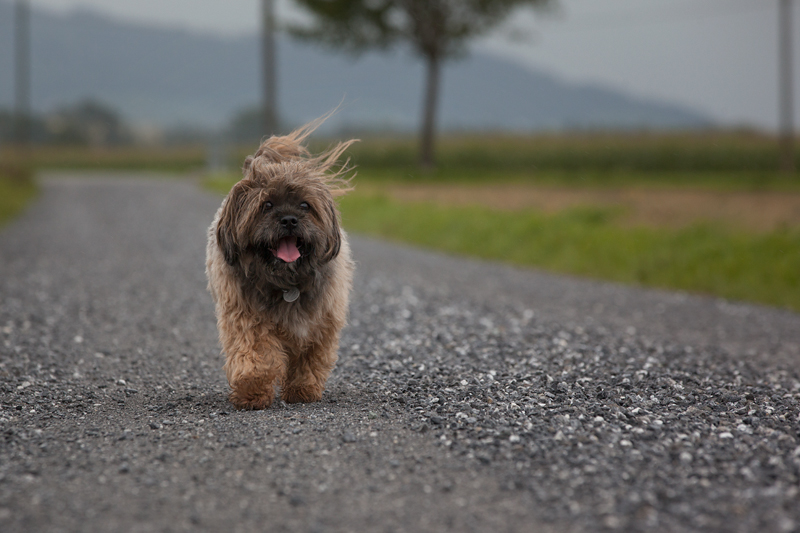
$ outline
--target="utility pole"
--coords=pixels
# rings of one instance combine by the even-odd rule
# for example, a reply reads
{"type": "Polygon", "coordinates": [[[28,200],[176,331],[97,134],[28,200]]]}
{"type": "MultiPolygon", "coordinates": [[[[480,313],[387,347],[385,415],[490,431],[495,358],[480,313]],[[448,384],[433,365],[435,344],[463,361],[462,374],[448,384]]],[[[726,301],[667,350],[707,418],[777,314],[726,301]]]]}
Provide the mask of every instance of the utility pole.
{"type": "Polygon", "coordinates": [[[14,129],[15,141],[19,148],[24,148],[29,144],[30,136],[30,91],[31,87],[30,78],[30,8],[28,0],[16,0],[15,7],[15,28],[14,32],[15,42],[15,90],[14,113],[14,129]]]}
{"type": "Polygon", "coordinates": [[[263,18],[262,41],[263,91],[263,125],[265,135],[271,135],[277,133],[278,122],[277,107],[276,74],[275,31],[274,0],[262,0],[262,14],[263,18]]]}
{"type": "Polygon", "coordinates": [[[792,0],[779,0],[779,86],[781,170],[786,173],[791,173],[795,172],[794,153],[793,112],[792,31],[792,0]]]}

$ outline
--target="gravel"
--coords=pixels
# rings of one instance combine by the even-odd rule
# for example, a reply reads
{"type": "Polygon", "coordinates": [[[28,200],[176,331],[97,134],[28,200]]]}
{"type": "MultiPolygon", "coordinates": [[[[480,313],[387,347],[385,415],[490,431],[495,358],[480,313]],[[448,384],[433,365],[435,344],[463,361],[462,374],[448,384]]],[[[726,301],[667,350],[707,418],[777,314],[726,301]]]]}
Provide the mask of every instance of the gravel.
{"type": "Polygon", "coordinates": [[[339,362],[321,403],[306,405],[277,404],[263,412],[237,412],[227,402],[211,302],[203,274],[204,233],[220,200],[187,181],[115,176],[110,180],[61,176],[45,178],[42,199],[0,234],[0,525],[3,531],[496,531],[800,531],[800,316],[794,313],[700,297],[578,280],[441,255],[363,238],[352,238],[358,269],[349,325],[343,334],[339,362]]]}

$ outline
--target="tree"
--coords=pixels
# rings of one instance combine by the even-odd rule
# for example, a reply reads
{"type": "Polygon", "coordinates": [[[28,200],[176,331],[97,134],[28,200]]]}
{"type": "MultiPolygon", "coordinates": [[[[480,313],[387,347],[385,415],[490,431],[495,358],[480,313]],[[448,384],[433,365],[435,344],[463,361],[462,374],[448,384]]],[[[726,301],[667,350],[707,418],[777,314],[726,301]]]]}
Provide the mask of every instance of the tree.
{"type": "Polygon", "coordinates": [[[58,110],[45,117],[46,141],[57,144],[98,146],[121,145],[130,141],[131,137],[127,127],[123,120],[117,112],[105,104],[89,99],[58,110]]]}
{"type": "Polygon", "coordinates": [[[513,9],[524,6],[539,7],[551,4],[553,0],[296,0],[314,16],[313,26],[292,29],[295,35],[327,44],[356,54],[370,48],[387,48],[399,42],[406,42],[426,63],[426,79],[423,114],[420,133],[420,163],[423,168],[431,168],[434,164],[434,140],[441,67],[444,61],[464,52],[468,40],[486,32],[506,18],[513,9]]]}

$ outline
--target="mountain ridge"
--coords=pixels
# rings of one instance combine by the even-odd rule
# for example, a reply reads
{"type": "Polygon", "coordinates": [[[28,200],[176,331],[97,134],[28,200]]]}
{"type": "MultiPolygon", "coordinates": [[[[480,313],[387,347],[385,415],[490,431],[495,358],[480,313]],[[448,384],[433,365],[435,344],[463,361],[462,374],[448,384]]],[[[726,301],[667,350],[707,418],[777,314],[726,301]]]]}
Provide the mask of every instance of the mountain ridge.
{"type": "MultiPolygon", "coordinates": [[[[239,111],[260,101],[259,36],[224,37],[178,29],[118,21],[84,8],[57,15],[34,8],[32,15],[32,103],[39,112],[87,98],[97,99],[119,110],[127,120],[167,127],[181,124],[220,129],[239,111]]],[[[713,124],[707,116],[682,106],[630,96],[610,88],[565,82],[554,76],[478,51],[461,60],[449,62],[443,69],[438,118],[442,130],[502,130],[531,131],[577,129],[632,129],[699,128],[713,124]]],[[[278,47],[279,78],[278,82],[279,110],[284,123],[303,123],[343,104],[327,126],[411,131],[417,127],[421,113],[424,68],[420,60],[401,50],[384,53],[368,52],[356,59],[282,37],[278,47]]],[[[0,0],[0,73],[13,73],[13,7],[7,0],[0,0]]],[[[13,102],[13,75],[2,75],[0,85],[0,108],[13,102]]]]}

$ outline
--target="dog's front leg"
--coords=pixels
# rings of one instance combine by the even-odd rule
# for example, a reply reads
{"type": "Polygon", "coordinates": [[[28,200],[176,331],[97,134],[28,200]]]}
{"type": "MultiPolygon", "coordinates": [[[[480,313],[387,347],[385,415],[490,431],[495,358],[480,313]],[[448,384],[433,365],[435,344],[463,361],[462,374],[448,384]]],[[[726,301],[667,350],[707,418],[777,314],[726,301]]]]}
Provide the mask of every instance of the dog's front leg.
{"type": "Polygon", "coordinates": [[[275,396],[275,384],[285,373],[285,355],[279,342],[267,332],[258,332],[258,328],[230,330],[225,327],[225,332],[221,335],[223,347],[226,354],[225,372],[232,390],[228,398],[234,406],[240,409],[265,409],[271,405],[275,396]]]}
{"type": "Polygon", "coordinates": [[[325,388],[325,384],[333,369],[338,357],[339,334],[337,328],[329,327],[318,338],[303,349],[287,355],[286,379],[282,387],[282,399],[288,403],[305,403],[319,401],[325,388]]]}

